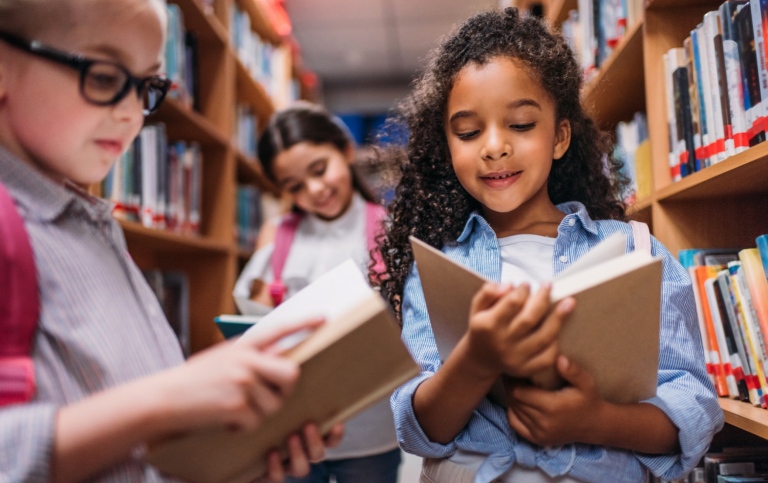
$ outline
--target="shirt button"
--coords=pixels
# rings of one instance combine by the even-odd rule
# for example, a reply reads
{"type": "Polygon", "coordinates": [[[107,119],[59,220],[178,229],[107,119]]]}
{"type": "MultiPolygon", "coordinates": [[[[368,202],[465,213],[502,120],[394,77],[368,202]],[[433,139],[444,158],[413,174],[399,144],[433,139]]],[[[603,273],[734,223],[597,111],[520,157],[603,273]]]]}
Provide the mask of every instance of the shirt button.
{"type": "Polygon", "coordinates": [[[559,260],[563,263],[567,263],[568,261],[568,257],[564,255],[563,255],[559,257],[559,260]]]}
{"type": "Polygon", "coordinates": [[[576,219],[573,218],[569,219],[568,224],[570,226],[574,226],[575,224],[575,220],[576,219]]]}

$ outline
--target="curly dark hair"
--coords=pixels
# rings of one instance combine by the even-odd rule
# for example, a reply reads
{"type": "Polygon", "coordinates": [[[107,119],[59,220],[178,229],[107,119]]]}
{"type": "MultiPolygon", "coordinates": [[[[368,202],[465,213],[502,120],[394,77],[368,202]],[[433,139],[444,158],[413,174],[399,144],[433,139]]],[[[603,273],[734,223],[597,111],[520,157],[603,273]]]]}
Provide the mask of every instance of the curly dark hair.
{"type": "Polygon", "coordinates": [[[628,181],[619,172],[622,164],[611,157],[612,141],[582,109],[579,96],[582,85],[582,70],[562,37],[549,31],[541,21],[532,17],[521,17],[514,7],[479,14],[471,18],[446,37],[429,55],[426,70],[416,82],[412,93],[399,107],[394,123],[408,126],[409,136],[406,146],[399,150],[390,150],[390,156],[401,163],[402,177],[396,189],[395,199],[389,207],[389,219],[379,247],[388,275],[377,283],[400,318],[404,285],[413,263],[413,255],[408,239],[411,234],[439,249],[445,245],[456,242],[470,214],[481,206],[462,187],[452,167],[444,127],[445,111],[449,94],[459,72],[468,64],[483,65],[500,56],[516,59],[526,66],[556,103],[557,121],[568,119],[572,130],[570,146],[562,158],[554,161],[548,181],[548,194],[554,204],[575,200],[583,203],[592,218],[626,220],[625,206],[619,194],[628,181]]]}

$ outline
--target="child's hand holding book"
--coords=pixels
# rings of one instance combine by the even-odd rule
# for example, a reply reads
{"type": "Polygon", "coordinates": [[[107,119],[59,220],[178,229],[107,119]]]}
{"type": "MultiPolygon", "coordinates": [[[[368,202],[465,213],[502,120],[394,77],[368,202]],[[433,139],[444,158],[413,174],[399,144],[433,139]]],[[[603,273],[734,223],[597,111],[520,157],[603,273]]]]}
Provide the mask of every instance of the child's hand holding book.
{"type": "Polygon", "coordinates": [[[533,295],[527,283],[516,287],[486,283],[473,298],[470,310],[469,329],[466,334],[469,356],[492,376],[506,375],[515,378],[529,378],[554,365],[558,354],[558,337],[560,330],[575,306],[573,299],[566,298],[553,306],[550,302],[551,284],[545,284],[533,295]]]}

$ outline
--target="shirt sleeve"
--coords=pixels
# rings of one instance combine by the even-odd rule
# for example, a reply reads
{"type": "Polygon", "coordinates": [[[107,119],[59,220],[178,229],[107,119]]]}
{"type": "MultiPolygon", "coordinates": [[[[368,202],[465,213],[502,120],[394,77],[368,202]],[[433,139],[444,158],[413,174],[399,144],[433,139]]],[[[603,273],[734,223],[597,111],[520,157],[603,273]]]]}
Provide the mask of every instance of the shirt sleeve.
{"type": "Polygon", "coordinates": [[[664,479],[678,479],[693,469],[707,450],[714,435],[723,427],[724,419],[714,388],[706,372],[703,350],[699,330],[691,281],[686,271],[659,242],[654,239],[652,244],[654,255],[661,257],[663,261],[659,369],[657,395],[645,402],[659,407],[670,419],[678,429],[680,453],[672,455],[648,455],[636,454],[637,458],[657,476],[664,479]]]}
{"type": "Polygon", "coordinates": [[[416,418],[412,403],[417,387],[435,373],[441,364],[428,316],[422,288],[415,264],[405,283],[402,310],[403,327],[401,336],[412,356],[422,369],[420,374],[394,391],[390,401],[394,415],[398,441],[400,445],[405,451],[422,457],[443,458],[450,456],[455,452],[455,441],[445,445],[431,441],[423,431],[416,418]]]}
{"type": "Polygon", "coordinates": [[[27,404],[18,404],[0,408],[0,481],[51,481],[50,470],[54,438],[56,415],[57,408],[53,405],[48,403],[31,403],[27,404]]]}

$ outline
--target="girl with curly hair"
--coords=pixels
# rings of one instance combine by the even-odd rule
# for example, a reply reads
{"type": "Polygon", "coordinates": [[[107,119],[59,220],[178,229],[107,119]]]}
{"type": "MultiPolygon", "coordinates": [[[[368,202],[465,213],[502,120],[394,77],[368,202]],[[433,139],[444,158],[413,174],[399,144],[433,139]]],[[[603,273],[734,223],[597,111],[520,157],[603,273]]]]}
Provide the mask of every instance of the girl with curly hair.
{"type": "Polygon", "coordinates": [[[580,104],[581,70],[563,39],[534,18],[521,18],[515,8],[475,15],[449,35],[431,55],[425,72],[400,110],[410,133],[403,157],[402,175],[380,250],[388,276],[378,282],[401,319],[403,338],[423,372],[394,393],[391,400],[400,444],[407,451],[424,457],[422,482],[514,481],[535,482],[644,482],[649,471],[665,479],[681,478],[697,464],[715,433],[723,426],[723,416],[705,369],[690,280],[685,270],[656,239],[651,240],[652,254],[663,259],[661,334],[657,396],[639,403],[618,405],[601,399],[591,375],[558,353],[557,335],[575,306],[573,298],[549,304],[549,280],[602,240],[619,231],[627,237],[627,252],[636,245],[619,194],[625,182],[618,174],[619,164],[610,157],[610,140],[584,112],[580,104]],[[473,299],[467,332],[446,360],[440,361],[429,321],[419,276],[408,240],[410,235],[420,238],[458,262],[499,283],[485,285],[473,299]],[[561,390],[549,391],[518,383],[508,385],[508,407],[497,406],[485,397],[500,375],[516,382],[552,365],[569,384],[561,390]]]}

